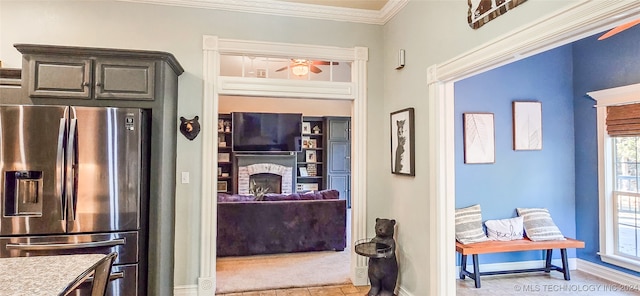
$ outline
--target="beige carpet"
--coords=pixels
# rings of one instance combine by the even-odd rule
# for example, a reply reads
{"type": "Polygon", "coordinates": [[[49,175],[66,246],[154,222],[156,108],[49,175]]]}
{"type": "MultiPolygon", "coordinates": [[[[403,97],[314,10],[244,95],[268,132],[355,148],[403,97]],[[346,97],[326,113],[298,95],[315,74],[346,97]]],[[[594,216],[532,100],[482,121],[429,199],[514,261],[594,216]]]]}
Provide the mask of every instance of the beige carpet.
{"type": "Polygon", "coordinates": [[[225,257],[217,259],[216,282],[216,294],[298,287],[329,285],[350,283],[349,276],[350,255],[348,248],[341,252],[330,251],[320,252],[310,252],[240,257],[225,257]]]}

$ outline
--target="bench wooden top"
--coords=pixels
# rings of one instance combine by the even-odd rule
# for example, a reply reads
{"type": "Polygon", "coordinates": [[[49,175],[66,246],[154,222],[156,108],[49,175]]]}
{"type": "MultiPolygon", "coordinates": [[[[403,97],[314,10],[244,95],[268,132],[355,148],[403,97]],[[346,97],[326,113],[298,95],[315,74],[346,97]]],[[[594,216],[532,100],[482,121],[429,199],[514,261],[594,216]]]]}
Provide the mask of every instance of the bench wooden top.
{"type": "Polygon", "coordinates": [[[508,241],[490,241],[467,244],[462,244],[456,240],[456,251],[463,255],[484,254],[488,253],[509,252],[519,251],[538,250],[576,248],[585,248],[585,242],[566,237],[566,240],[538,241],[532,241],[525,237],[524,239],[508,241]]]}

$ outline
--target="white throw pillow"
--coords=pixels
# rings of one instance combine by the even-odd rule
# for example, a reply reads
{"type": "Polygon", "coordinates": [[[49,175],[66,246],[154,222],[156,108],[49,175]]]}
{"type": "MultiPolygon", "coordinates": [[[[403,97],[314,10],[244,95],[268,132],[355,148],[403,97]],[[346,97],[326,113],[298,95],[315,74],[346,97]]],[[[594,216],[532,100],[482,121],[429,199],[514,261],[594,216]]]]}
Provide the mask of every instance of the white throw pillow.
{"type": "Polygon", "coordinates": [[[533,241],[560,240],[565,240],[564,236],[553,221],[548,210],[545,208],[517,208],[518,217],[519,216],[523,217],[523,221],[524,229],[528,238],[533,241]]]}
{"type": "Polygon", "coordinates": [[[455,234],[456,238],[460,243],[465,244],[487,241],[487,237],[482,227],[482,221],[480,205],[474,205],[469,207],[457,209],[455,211],[455,224],[456,232],[455,234]]]}
{"type": "Polygon", "coordinates": [[[487,229],[487,235],[490,240],[504,241],[517,240],[523,238],[523,217],[515,217],[515,218],[496,220],[488,220],[484,223],[487,229]]]}

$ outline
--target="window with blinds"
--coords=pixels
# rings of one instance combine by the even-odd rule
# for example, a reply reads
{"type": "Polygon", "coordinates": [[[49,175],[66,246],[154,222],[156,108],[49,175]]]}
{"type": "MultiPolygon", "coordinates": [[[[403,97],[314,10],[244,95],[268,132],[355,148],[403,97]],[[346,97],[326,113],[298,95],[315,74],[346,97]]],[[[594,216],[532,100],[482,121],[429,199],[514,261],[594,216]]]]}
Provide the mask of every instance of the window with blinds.
{"type": "Polygon", "coordinates": [[[640,104],[630,104],[626,105],[612,106],[607,107],[607,115],[606,119],[607,133],[611,136],[627,136],[640,135],[640,104]]]}

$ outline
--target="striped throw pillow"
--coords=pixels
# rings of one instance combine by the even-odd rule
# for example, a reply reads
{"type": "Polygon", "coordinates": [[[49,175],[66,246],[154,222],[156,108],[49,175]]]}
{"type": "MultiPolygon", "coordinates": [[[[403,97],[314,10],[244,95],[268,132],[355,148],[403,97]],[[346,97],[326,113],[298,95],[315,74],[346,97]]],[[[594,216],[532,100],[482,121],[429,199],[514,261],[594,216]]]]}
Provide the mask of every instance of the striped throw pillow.
{"type": "Polygon", "coordinates": [[[455,218],[456,238],[460,243],[465,244],[487,241],[488,239],[482,228],[482,221],[480,204],[464,208],[456,209],[455,214],[455,218]]]}
{"type": "Polygon", "coordinates": [[[552,219],[549,212],[546,208],[517,208],[518,217],[519,216],[523,217],[524,230],[528,238],[533,241],[561,240],[565,240],[563,235],[552,219]]]}

